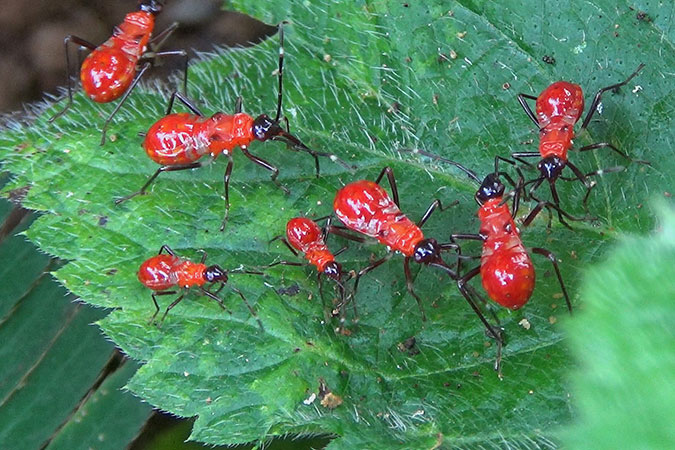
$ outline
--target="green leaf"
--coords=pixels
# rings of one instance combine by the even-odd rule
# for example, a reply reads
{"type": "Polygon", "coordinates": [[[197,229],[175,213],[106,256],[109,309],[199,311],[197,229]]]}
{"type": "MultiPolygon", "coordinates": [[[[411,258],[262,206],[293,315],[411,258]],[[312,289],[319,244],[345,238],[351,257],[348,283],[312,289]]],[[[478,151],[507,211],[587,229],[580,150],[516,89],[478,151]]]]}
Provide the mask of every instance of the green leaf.
{"type": "MultiPolygon", "coordinates": [[[[397,175],[403,210],[416,220],[434,198],[461,204],[430,219],[425,232],[443,242],[451,232],[477,232],[473,185],[457,171],[394,153],[397,147],[419,147],[454,159],[483,174],[492,169],[494,155],[536,149],[536,132],[516,101],[517,92],[535,95],[555,79],[580,82],[588,100],[597,89],[624,79],[642,61],[648,65],[628,87],[603,96],[603,111],[576,145],[607,140],[636,158],[650,159],[653,168],[630,164],[625,172],[601,177],[589,204],[600,224],[580,224],[574,233],[557,225],[547,234],[544,217],[523,233],[526,245],[547,247],[556,253],[575,304],[579,276],[590,262],[600,258],[618,233],[648,231],[654,222],[643,202],[672,188],[673,160],[672,70],[675,60],[668,28],[673,12],[657,2],[630,7],[603,0],[584,4],[527,2],[508,7],[486,2],[290,2],[234,2],[237,7],[272,24],[286,19],[285,111],[295,135],[314,148],[331,151],[360,167],[355,175],[324,159],[321,179],[313,178],[313,161],[305,154],[288,152],[281,143],[255,143],[250,150],[280,167],[280,181],[292,191],[287,197],[269,181],[269,174],[235,151],[231,190],[232,208],[227,232],[217,232],[224,210],[222,191],[223,160],[195,172],[162,174],[148,194],[115,207],[113,199],[135,191],[158,168],[142,151],[138,134],[163,115],[167,96],[148,88],[134,93],[109,129],[114,141],[100,148],[97,128],[112,105],[91,105],[79,94],[70,113],[52,125],[45,121],[59,106],[46,110],[32,127],[18,127],[0,136],[6,168],[16,176],[12,188],[31,184],[25,205],[46,212],[27,233],[43,250],[71,261],[56,276],[69,289],[93,305],[117,308],[100,326],[127,354],[145,363],[128,386],[151,404],[181,416],[198,416],[191,438],[214,444],[235,444],[289,434],[334,434],[330,448],[533,447],[548,447],[555,426],[569,421],[571,407],[564,376],[570,361],[557,320],[566,315],[550,264],[536,260],[539,281],[532,302],[519,312],[498,311],[508,336],[502,382],[491,370],[494,353],[479,322],[449,279],[426,267],[415,274],[417,291],[424,300],[429,320],[422,323],[415,301],[407,294],[399,256],[363,279],[358,298],[360,320],[349,337],[334,334],[335,323],[326,321],[312,268],[276,267],[263,277],[233,275],[230,282],[244,292],[266,327],[263,334],[236,296],[224,291],[232,316],[223,313],[214,303],[193,293],[172,311],[161,330],[146,323],[154,310],[148,291],[135,280],[138,265],[165,244],[190,259],[206,249],[210,261],[230,269],[292,258],[282,246],[266,242],[283,231],[287,219],[300,214],[318,217],[328,214],[335,191],[350,179],[374,178],[384,165],[392,165],[397,175]],[[320,378],[345,402],[334,410],[302,402],[317,392],[320,378]],[[412,356],[398,350],[398,344],[415,335],[420,353],[412,356]],[[276,289],[298,285],[297,295],[279,294],[276,289]],[[652,22],[636,20],[637,8],[648,12],[652,22]],[[544,54],[556,58],[555,66],[541,62],[544,54]],[[517,325],[526,317],[530,329],[517,325]]],[[[253,48],[218,55],[191,66],[190,93],[205,112],[232,111],[238,94],[251,114],[275,111],[277,39],[253,48]]],[[[570,154],[584,172],[625,163],[616,154],[570,154]]],[[[372,253],[383,255],[382,247],[353,245],[341,259],[348,270],[364,267],[372,253]]],[[[559,183],[564,206],[573,214],[582,214],[583,188],[576,183],[559,183]]]]}
{"type": "Polygon", "coordinates": [[[583,313],[568,325],[571,346],[580,365],[574,376],[573,391],[578,400],[580,413],[577,422],[567,430],[564,439],[570,448],[586,447],[623,449],[646,448],[674,448],[675,434],[671,425],[675,417],[675,342],[672,329],[675,314],[671,303],[675,295],[675,282],[672,276],[672,264],[675,259],[675,209],[663,209],[663,218],[657,234],[646,238],[634,237],[623,239],[620,246],[613,250],[608,261],[590,270],[581,290],[586,301],[583,313]]]}
{"type": "Polygon", "coordinates": [[[73,416],[46,448],[50,450],[84,448],[83,444],[89,447],[95,445],[97,449],[118,449],[127,447],[138,432],[140,425],[146,421],[150,413],[150,409],[147,405],[143,405],[129,392],[120,392],[121,388],[137,370],[138,365],[126,359],[124,364],[106,378],[94,393],[84,402],[73,416]]]}
{"type": "MultiPolygon", "coordinates": [[[[0,256],[5,263],[0,270],[0,276],[3,281],[0,285],[0,357],[3,363],[0,367],[0,438],[4,447],[13,449],[36,448],[51,441],[50,448],[63,438],[64,431],[87,426],[96,435],[94,439],[82,439],[81,435],[65,448],[74,449],[88,447],[102,436],[122,438],[112,448],[120,448],[127,444],[145,420],[150,410],[130,394],[110,390],[109,381],[103,382],[108,400],[116,405],[116,411],[126,422],[97,421],[93,415],[72,417],[72,412],[87,392],[92,392],[95,400],[103,393],[94,383],[103,371],[114,348],[90,323],[103,316],[104,312],[79,304],[46,272],[55,265],[48,256],[40,252],[20,234],[32,221],[33,215],[3,199],[0,203],[0,256]]],[[[134,363],[129,363],[130,370],[115,372],[113,377],[126,382],[134,372],[134,363]]],[[[4,175],[0,183],[7,181],[4,175]]]]}

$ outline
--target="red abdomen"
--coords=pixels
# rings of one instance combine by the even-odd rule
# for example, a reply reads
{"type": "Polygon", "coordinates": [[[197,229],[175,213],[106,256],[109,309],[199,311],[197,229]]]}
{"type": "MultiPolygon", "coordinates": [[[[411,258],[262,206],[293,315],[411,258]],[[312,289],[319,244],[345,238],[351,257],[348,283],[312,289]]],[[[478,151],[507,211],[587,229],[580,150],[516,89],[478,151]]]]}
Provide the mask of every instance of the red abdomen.
{"type": "Polygon", "coordinates": [[[80,74],[83,90],[93,100],[100,103],[110,102],[120,97],[127,91],[135,76],[137,63],[140,57],[144,52],[154,26],[154,17],[150,13],[136,11],[125,16],[124,22],[117,27],[110,38],[88,55],[82,65],[80,74]]]}
{"type": "Polygon", "coordinates": [[[478,215],[481,222],[480,234],[486,236],[483,246],[480,269],[483,287],[491,299],[501,305],[514,310],[523,306],[531,297],[535,283],[535,273],[530,257],[523,245],[517,228],[507,205],[501,204],[502,198],[495,198],[487,201],[480,209],[478,215]]]}
{"type": "Polygon", "coordinates": [[[162,165],[174,165],[191,163],[199,159],[208,152],[209,140],[201,125],[206,119],[199,116],[185,113],[167,115],[151,126],[146,135],[143,144],[145,151],[152,160],[162,165]]]}
{"type": "Polygon", "coordinates": [[[376,183],[366,180],[360,180],[347,185],[338,191],[334,200],[334,209],[338,217],[349,229],[377,239],[381,243],[408,256],[413,256],[415,246],[425,238],[420,228],[405,216],[391,199],[385,190],[376,183]]]}
{"type": "Polygon", "coordinates": [[[519,239],[517,244],[506,242],[486,241],[483,250],[480,269],[483,287],[491,299],[501,305],[510,309],[515,310],[523,306],[530,298],[534,289],[535,281],[535,272],[530,258],[519,239]],[[502,248],[495,249],[498,245],[502,248]]]}
{"type": "Polygon", "coordinates": [[[196,285],[202,285],[205,283],[204,272],[206,268],[205,264],[194,263],[190,261],[182,259],[172,255],[163,254],[159,254],[145,261],[138,270],[138,278],[141,283],[147,287],[157,291],[166,290],[176,286],[184,288],[196,285]]]}
{"type": "Polygon", "coordinates": [[[236,146],[247,145],[253,140],[252,133],[253,118],[243,113],[232,115],[218,113],[209,118],[185,113],[177,113],[166,116],[159,120],[148,130],[143,145],[149,157],[159,164],[166,165],[186,164],[196,161],[206,154],[215,157],[222,153],[229,154],[236,146]]]}
{"type": "Polygon", "coordinates": [[[148,288],[159,291],[168,289],[176,285],[177,280],[174,273],[174,267],[181,263],[180,258],[171,255],[159,254],[145,261],[140,267],[137,275],[140,282],[148,288]]]}
{"type": "Polygon", "coordinates": [[[312,264],[316,266],[319,271],[323,272],[326,264],[334,261],[334,256],[327,247],[324,241],[321,230],[315,222],[306,218],[299,217],[291,219],[287,224],[286,233],[288,241],[294,248],[303,253],[308,261],[312,264]]]}
{"type": "Polygon", "coordinates": [[[580,86],[569,82],[560,81],[549,85],[538,97],[536,103],[536,114],[540,128],[540,141],[539,150],[542,157],[557,156],[567,161],[567,151],[571,148],[574,135],[574,126],[583,113],[584,103],[583,92],[580,86]]]}

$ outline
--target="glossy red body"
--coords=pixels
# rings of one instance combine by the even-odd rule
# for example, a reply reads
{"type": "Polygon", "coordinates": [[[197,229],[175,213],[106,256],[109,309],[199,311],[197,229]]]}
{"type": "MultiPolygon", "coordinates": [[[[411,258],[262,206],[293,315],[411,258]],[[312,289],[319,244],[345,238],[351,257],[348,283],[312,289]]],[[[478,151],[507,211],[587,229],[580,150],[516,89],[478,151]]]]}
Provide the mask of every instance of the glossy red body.
{"type": "Polygon", "coordinates": [[[540,128],[540,139],[539,150],[542,157],[557,156],[566,162],[568,150],[572,147],[572,141],[574,137],[574,126],[583,113],[584,103],[583,93],[580,86],[569,82],[560,81],[552,84],[539,94],[536,101],[536,115],[540,128]]]}
{"type": "Polygon", "coordinates": [[[377,239],[381,243],[409,257],[413,255],[417,244],[424,239],[423,231],[404,215],[381,186],[371,181],[361,180],[349,184],[338,191],[334,200],[334,211],[345,226],[352,230],[377,239]]]}
{"type": "Polygon", "coordinates": [[[140,57],[144,53],[154,27],[154,16],[150,13],[142,11],[136,11],[126,15],[124,20],[114,31],[112,36],[88,55],[81,67],[80,75],[83,89],[92,100],[101,103],[109,102],[118,98],[127,91],[135,76],[137,63],[140,57]]]}
{"type": "Polygon", "coordinates": [[[299,217],[291,219],[287,224],[286,231],[287,239],[291,246],[304,254],[306,259],[312,264],[316,266],[319,271],[323,272],[327,264],[334,261],[334,257],[332,253],[325,244],[321,230],[315,222],[307,218],[299,217]]]}
{"type": "Polygon", "coordinates": [[[490,199],[481,206],[478,215],[481,222],[480,234],[486,238],[483,244],[480,272],[483,286],[489,297],[500,305],[515,310],[523,306],[531,297],[535,284],[535,271],[530,257],[522,243],[518,230],[507,205],[502,203],[502,197],[490,199]]]}
{"type": "Polygon", "coordinates": [[[174,165],[192,163],[207,154],[214,158],[223,153],[229,155],[236,146],[247,146],[254,140],[253,131],[253,118],[247,114],[239,113],[232,115],[217,113],[210,117],[205,117],[184,113],[176,113],[164,117],[151,126],[146,135],[143,146],[149,157],[159,164],[164,165],[174,165]]]}
{"type": "Polygon", "coordinates": [[[200,263],[196,263],[174,256],[166,254],[160,254],[146,260],[140,267],[138,273],[138,278],[141,283],[152,290],[159,291],[166,290],[174,287],[187,288],[193,286],[202,286],[206,282],[204,273],[206,269],[205,265],[200,263]]]}

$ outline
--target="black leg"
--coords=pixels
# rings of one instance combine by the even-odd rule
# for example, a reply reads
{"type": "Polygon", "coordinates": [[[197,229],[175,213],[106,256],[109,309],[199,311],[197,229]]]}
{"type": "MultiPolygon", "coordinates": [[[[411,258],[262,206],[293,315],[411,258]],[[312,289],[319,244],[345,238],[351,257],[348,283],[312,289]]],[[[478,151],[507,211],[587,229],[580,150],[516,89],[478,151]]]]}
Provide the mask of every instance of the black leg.
{"type": "Polygon", "coordinates": [[[456,201],[452,202],[449,206],[443,207],[441,202],[438,198],[431,203],[431,204],[418,222],[417,221],[417,226],[421,228],[437,208],[443,211],[449,208],[458,204],[460,202],[456,201]]]}
{"type": "Polygon", "coordinates": [[[528,166],[529,166],[533,165],[528,161],[524,160],[523,158],[540,158],[541,156],[539,152],[514,152],[510,154],[512,158],[528,166]]]}
{"type": "Polygon", "coordinates": [[[241,291],[235,287],[229,286],[231,290],[238,294],[246,306],[253,317],[255,317],[260,329],[264,332],[265,331],[262,323],[254,309],[251,306],[241,291]]]}
{"type": "Polygon", "coordinates": [[[235,103],[235,107],[234,110],[235,114],[238,114],[242,112],[242,101],[243,101],[241,96],[238,96],[235,103]]]}
{"type": "Polygon", "coordinates": [[[52,122],[64,114],[69,109],[73,102],[72,91],[74,90],[72,77],[73,73],[70,60],[68,44],[72,42],[80,47],[84,47],[93,50],[97,49],[95,45],[83,39],[73,35],[69,35],[64,39],[64,43],[66,62],[67,88],[68,100],[64,108],[49,119],[48,122],[52,122]]]}
{"type": "Polygon", "coordinates": [[[159,174],[163,172],[174,171],[186,170],[200,167],[211,162],[213,160],[209,160],[207,163],[197,162],[189,164],[172,166],[163,166],[158,169],[148,180],[139,191],[125,197],[121,198],[115,200],[115,204],[119,204],[132,198],[136,196],[145,194],[146,190],[152,182],[156,179],[159,174]]]}
{"type": "Polygon", "coordinates": [[[423,321],[426,321],[426,315],[423,307],[421,298],[415,293],[414,288],[414,283],[410,269],[409,264],[410,257],[405,257],[403,262],[405,278],[406,278],[406,286],[409,293],[414,297],[417,302],[421,315],[423,321]]]}
{"type": "Polygon", "coordinates": [[[183,94],[187,96],[187,88],[188,74],[189,58],[187,52],[184,50],[175,50],[171,51],[166,51],[149,54],[149,56],[153,59],[166,56],[180,56],[183,60],[183,64],[182,68],[183,80],[182,84],[183,90],[183,94]]]}
{"type": "Polygon", "coordinates": [[[358,287],[359,282],[361,277],[371,271],[378,267],[390,259],[394,255],[391,252],[386,254],[383,258],[377,260],[366,267],[360,270],[355,277],[354,286],[352,293],[352,301],[356,302],[355,301],[356,294],[358,287]]]}
{"type": "Polygon", "coordinates": [[[586,128],[590,122],[597,109],[598,104],[600,103],[601,97],[604,92],[618,88],[626,84],[640,72],[644,66],[644,64],[640,64],[638,67],[628,78],[621,82],[613,85],[608,86],[599,90],[596,94],[593,101],[589,107],[587,115],[584,120],[581,127],[582,130],[586,128]]]}
{"type": "Polygon", "coordinates": [[[240,146],[241,150],[246,157],[255,163],[272,172],[271,181],[280,189],[286,194],[290,194],[290,191],[280,183],[277,179],[279,172],[278,168],[274,166],[266,161],[258,157],[253,155],[249,152],[245,146],[240,146]]]}
{"type": "Polygon", "coordinates": [[[152,298],[152,300],[156,309],[154,314],[152,316],[148,323],[148,324],[152,324],[160,310],[156,297],[156,296],[171,295],[176,294],[176,291],[160,291],[158,292],[154,292],[151,294],[152,298]]]}
{"type": "Polygon", "coordinates": [[[501,377],[501,359],[502,347],[504,343],[500,329],[494,327],[487,321],[476,302],[472,297],[470,292],[467,288],[466,285],[471,279],[480,274],[480,267],[476,267],[469,272],[457,281],[458,288],[485,327],[488,336],[496,340],[497,344],[497,354],[494,367],[500,377],[501,377]]]}
{"type": "Polygon", "coordinates": [[[230,310],[225,306],[223,300],[218,297],[217,296],[206,289],[202,287],[199,287],[200,292],[204,295],[208,297],[218,303],[219,306],[224,310],[230,314],[232,314],[230,310]]]}
{"type": "Polygon", "coordinates": [[[436,155],[432,153],[417,149],[397,149],[397,152],[402,153],[408,153],[419,154],[430,158],[434,160],[443,162],[454,166],[458,168],[464,172],[471,179],[480,185],[481,181],[479,177],[471,170],[465,167],[459,163],[449,159],[436,155]]]}
{"type": "Polygon", "coordinates": [[[184,95],[177,91],[174,91],[171,95],[167,106],[166,115],[171,114],[174,102],[176,98],[188,108],[193,113],[198,116],[203,117],[204,115],[194,103],[184,95]]]}
{"type": "Polygon", "coordinates": [[[313,156],[315,162],[316,177],[319,178],[320,174],[319,156],[328,158],[332,161],[341,165],[350,171],[356,170],[356,166],[350,164],[342,160],[333,153],[322,152],[311,149],[294,136],[282,130],[277,136],[272,137],[272,140],[284,142],[290,150],[297,151],[303,151],[313,156]]]}
{"type": "Polygon", "coordinates": [[[225,204],[226,202],[225,212],[223,220],[221,224],[220,231],[224,231],[229,217],[230,204],[229,197],[229,183],[233,167],[233,161],[232,156],[228,153],[228,161],[224,175],[224,182],[225,204]]]}
{"type": "Polygon", "coordinates": [[[162,252],[164,252],[172,256],[175,256],[175,254],[173,250],[167,245],[162,245],[158,253],[158,254],[162,254],[162,252]]]}
{"type": "Polygon", "coordinates": [[[138,72],[129,87],[108,117],[106,119],[102,127],[101,132],[102,133],[100,145],[104,145],[106,139],[107,129],[110,123],[119,110],[126,101],[129,96],[143,76],[148,69],[150,68],[151,64],[147,61],[138,72]]]}
{"type": "Polygon", "coordinates": [[[283,72],[284,50],[284,39],[283,26],[284,22],[279,23],[279,34],[280,44],[279,51],[278,74],[279,79],[278,88],[278,101],[276,114],[274,122],[278,123],[281,116],[282,110],[282,104],[283,82],[283,72]]]}
{"type": "Polygon", "coordinates": [[[573,312],[572,305],[563,281],[558,265],[557,260],[554,254],[546,249],[542,248],[532,248],[532,251],[537,254],[543,255],[549,259],[553,265],[567,305],[570,314],[574,313],[573,312]]]}
{"type": "Polygon", "coordinates": [[[524,110],[528,116],[534,123],[539,129],[539,125],[540,126],[536,116],[527,102],[526,99],[537,101],[537,97],[521,93],[518,96],[518,100],[521,106],[524,110]]]}
{"type": "Polygon", "coordinates": [[[184,290],[166,309],[162,317],[158,326],[159,327],[161,327],[169,311],[174,308],[177,304],[181,302],[185,295],[185,294],[184,290]]]}
{"type": "Polygon", "coordinates": [[[158,51],[164,45],[166,41],[171,35],[179,26],[178,22],[174,22],[166,28],[161,32],[155,35],[149,40],[148,44],[152,49],[154,51],[158,51]]]}
{"type": "Polygon", "coordinates": [[[649,161],[644,160],[634,159],[630,157],[625,153],[620,150],[613,145],[609,143],[601,142],[603,143],[597,143],[585,146],[578,149],[579,152],[587,151],[604,148],[608,148],[612,150],[621,156],[633,162],[646,165],[652,165],[649,161]]]}
{"type": "Polygon", "coordinates": [[[285,237],[282,235],[278,235],[271,239],[268,243],[271,243],[276,240],[281,240],[285,245],[294,255],[294,256],[298,256],[298,253],[296,249],[292,247],[285,237]]]}
{"type": "Polygon", "coordinates": [[[368,238],[350,233],[343,227],[333,225],[329,226],[331,227],[327,227],[328,232],[335,235],[351,240],[355,242],[364,243],[371,242],[368,238]]]}
{"type": "Polygon", "coordinates": [[[393,199],[395,204],[400,208],[400,205],[398,192],[395,178],[393,170],[388,166],[383,168],[378,176],[375,181],[376,184],[380,184],[381,181],[385,174],[386,174],[392,193],[393,199]]]}

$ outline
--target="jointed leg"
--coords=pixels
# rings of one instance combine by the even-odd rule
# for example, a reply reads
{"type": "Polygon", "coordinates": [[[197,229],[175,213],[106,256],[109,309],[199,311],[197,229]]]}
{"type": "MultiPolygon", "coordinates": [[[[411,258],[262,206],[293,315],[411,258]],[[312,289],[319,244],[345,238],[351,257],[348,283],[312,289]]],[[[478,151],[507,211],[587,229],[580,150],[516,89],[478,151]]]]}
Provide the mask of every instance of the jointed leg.
{"type": "Polygon", "coordinates": [[[228,161],[224,175],[224,188],[226,208],[223,220],[221,224],[220,231],[224,231],[229,217],[230,204],[229,197],[229,183],[233,167],[233,160],[231,155],[228,155],[228,161]]]}
{"type": "Polygon", "coordinates": [[[73,35],[68,35],[64,40],[64,44],[66,60],[67,86],[68,100],[64,108],[49,119],[48,122],[52,122],[65,113],[69,109],[73,102],[72,94],[73,88],[72,74],[71,69],[72,69],[70,59],[68,48],[68,44],[72,42],[80,47],[84,47],[94,51],[97,47],[93,44],[83,39],[73,35]]]}
{"type": "Polygon", "coordinates": [[[262,323],[254,309],[251,306],[241,291],[235,287],[229,286],[231,290],[238,294],[248,309],[252,316],[254,316],[260,328],[263,333],[265,331],[262,323]]]}
{"type": "Polygon", "coordinates": [[[163,166],[158,169],[148,180],[142,187],[139,191],[125,197],[121,198],[115,200],[115,204],[119,204],[132,198],[136,196],[145,194],[146,190],[149,186],[157,177],[160,173],[164,172],[186,170],[200,167],[211,162],[213,160],[209,160],[209,161],[205,163],[201,162],[197,162],[183,165],[167,166],[163,166]]]}
{"type": "Polygon", "coordinates": [[[587,115],[584,120],[581,127],[582,130],[586,128],[590,122],[591,119],[597,110],[597,107],[600,102],[602,94],[607,91],[615,89],[622,86],[626,84],[640,72],[644,66],[644,64],[640,64],[638,67],[628,78],[621,82],[613,85],[608,86],[599,90],[596,94],[593,101],[589,107],[587,115]]]}
{"type": "Polygon", "coordinates": [[[536,116],[529,105],[525,100],[528,99],[536,101],[537,97],[526,94],[520,93],[518,96],[518,100],[521,106],[524,110],[528,116],[534,123],[539,129],[539,125],[540,126],[536,116]]]}
{"type": "Polygon", "coordinates": [[[106,119],[102,127],[101,132],[102,133],[100,145],[104,145],[106,137],[108,127],[110,123],[119,110],[126,101],[129,96],[147,70],[150,68],[151,64],[147,61],[138,72],[129,87],[108,117],[106,119]]]}
{"type": "Polygon", "coordinates": [[[255,163],[272,172],[271,180],[276,186],[287,194],[290,194],[290,191],[280,183],[277,179],[279,172],[278,168],[274,166],[266,161],[258,157],[253,155],[248,151],[246,146],[240,146],[242,153],[249,159],[255,163]]]}
{"type": "Polygon", "coordinates": [[[177,304],[181,302],[185,295],[185,294],[184,290],[166,309],[162,317],[158,326],[159,328],[162,325],[169,311],[174,308],[177,304]]]}
{"type": "Polygon", "coordinates": [[[148,323],[151,324],[153,323],[156,317],[160,310],[158,303],[156,299],[156,296],[170,295],[176,294],[176,291],[161,291],[157,292],[154,292],[151,294],[152,300],[156,309],[155,313],[152,316],[148,323]]]}
{"type": "Polygon", "coordinates": [[[175,254],[173,250],[167,245],[162,245],[157,255],[162,254],[162,252],[164,252],[172,256],[175,256],[175,254]]]}
{"type": "Polygon", "coordinates": [[[542,248],[532,248],[532,252],[542,255],[546,257],[550,260],[553,265],[567,305],[570,314],[574,313],[573,312],[572,305],[563,281],[558,265],[557,260],[554,254],[546,249],[542,248]]]}
{"type": "Polygon", "coordinates": [[[602,143],[597,143],[585,146],[578,149],[579,152],[587,151],[604,148],[608,148],[612,150],[621,156],[633,162],[647,165],[651,165],[650,161],[635,159],[633,159],[613,145],[605,142],[600,142],[602,143]]]}
{"type": "Polygon", "coordinates": [[[359,282],[362,276],[373,270],[381,265],[390,259],[393,255],[393,253],[388,253],[382,258],[370,264],[358,272],[355,278],[353,291],[352,292],[352,301],[356,302],[355,301],[355,297],[357,292],[359,282]]]}
{"type": "Polygon", "coordinates": [[[176,98],[188,108],[192,113],[201,117],[204,117],[204,115],[194,103],[183,94],[175,90],[171,95],[167,106],[166,115],[171,114],[174,102],[176,98]]]}
{"type": "Polygon", "coordinates": [[[417,223],[417,227],[422,227],[432,214],[437,208],[443,211],[449,208],[458,204],[460,202],[456,201],[452,202],[449,206],[443,207],[441,202],[438,198],[431,203],[431,204],[423,215],[421,219],[417,223]]]}
{"type": "Polygon", "coordinates": [[[511,153],[511,157],[516,160],[528,166],[532,166],[532,164],[528,161],[527,161],[522,158],[540,158],[541,156],[539,152],[513,152],[515,153],[511,153]]]}
{"type": "Polygon", "coordinates": [[[494,367],[500,377],[501,377],[501,360],[502,348],[504,344],[503,338],[500,329],[492,326],[485,318],[476,302],[472,297],[470,292],[467,288],[466,285],[471,279],[480,274],[480,267],[476,267],[470,271],[464,276],[457,281],[458,288],[485,327],[489,337],[495,339],[497,342],[497,354],[494,367]]]}
{"type": "Polygon", "coordinates": [[[415,293],[414,288],[414,283],[409,266],[410,257],[406,257],[403,262],[405,278],[406,278],[406,286],[409,293],[414,297],[417,302],[421,315],[423,321],[426,321],[426,315],[423,307],[421,298],[415,293]]]}
{"type": "Polygon", "coordinates": [[[393,199],[395,204],[400,208],[399,197],[395,177],[392,169],[388,166],[383,168],[378,176],[375,181],[376,184],[380,184],[380,182],[384,176],[386,174],[392,193],[393,199]]]}

